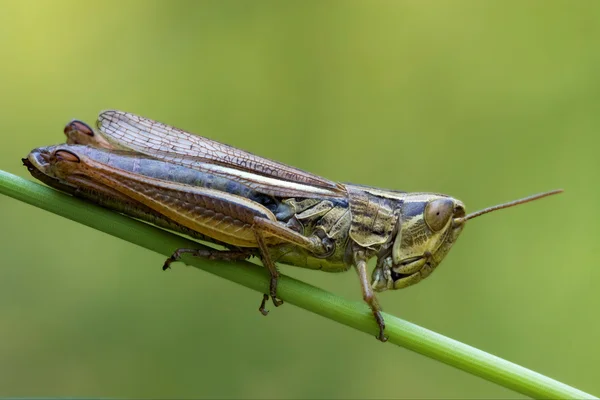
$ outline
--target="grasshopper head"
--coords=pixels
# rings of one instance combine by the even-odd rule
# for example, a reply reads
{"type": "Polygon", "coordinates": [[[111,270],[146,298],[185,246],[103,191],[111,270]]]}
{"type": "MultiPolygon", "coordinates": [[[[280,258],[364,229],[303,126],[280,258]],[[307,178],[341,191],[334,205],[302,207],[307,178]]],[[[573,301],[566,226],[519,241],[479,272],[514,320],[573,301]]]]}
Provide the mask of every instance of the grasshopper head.
{"type": "Polygon", "coordinates": [[[462,231],[464,225],[465,209],[463,203],[446,195],[417,193],[407,195],[400,211],[400,224],[390,251],[383,256],[378,258],[377,266],[372,275],[372,287],[377,291],[402,288],[416,283],[428,276],[441,261],[448,252],[462,231]]]}
{"type": "Polygon", "coordinates": [[[555,190],[491,207],[466,215],[464,206],[462,202],[451,197],[437,194],[425,194],[421,193],[407,195],[400,211],[400,223],[397,234],[391,247],[386,249],[379,255],[376,267],[372,275],[372,288],[377,291],[383,291],[389,289],[400,289],[417,283],[431,274],[447,254],[461,232],[467,220],[495,210],[510,207],[561,192],[563,190],[555,190]]]}

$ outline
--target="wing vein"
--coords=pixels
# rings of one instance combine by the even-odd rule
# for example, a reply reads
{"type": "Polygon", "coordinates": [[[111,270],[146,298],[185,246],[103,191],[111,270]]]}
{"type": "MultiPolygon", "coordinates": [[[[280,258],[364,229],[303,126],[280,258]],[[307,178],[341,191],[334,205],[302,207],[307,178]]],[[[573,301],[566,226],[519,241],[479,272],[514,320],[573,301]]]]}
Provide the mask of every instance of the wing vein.
{"type": "Polygon", "coordinates": [[[126,112],[111,110],[100,113],[97,123],[97,127],[106,139],[117,145],[158,159],[203,171],[210,171],[237,181],[265,194],[282,197],[346,197],[346,191],[343,185],[293,167],[254,155],[244,151],[182,130],[171,126],[126,112]]]}

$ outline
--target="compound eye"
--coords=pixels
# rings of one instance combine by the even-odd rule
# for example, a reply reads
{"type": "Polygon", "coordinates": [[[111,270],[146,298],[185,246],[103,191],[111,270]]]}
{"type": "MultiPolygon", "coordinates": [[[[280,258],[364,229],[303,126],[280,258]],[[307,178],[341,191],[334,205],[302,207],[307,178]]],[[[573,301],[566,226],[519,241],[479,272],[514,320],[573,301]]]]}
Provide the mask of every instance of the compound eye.
{"type": "Polygon", "coordinates": [[[432,231],[437,232],[444,228],[453,214],[454,207],[454,203],[452,200],[445,198],[439,198],[428,203],[425,209],[424,214],[425,221],[426,223],[432,231]]]}

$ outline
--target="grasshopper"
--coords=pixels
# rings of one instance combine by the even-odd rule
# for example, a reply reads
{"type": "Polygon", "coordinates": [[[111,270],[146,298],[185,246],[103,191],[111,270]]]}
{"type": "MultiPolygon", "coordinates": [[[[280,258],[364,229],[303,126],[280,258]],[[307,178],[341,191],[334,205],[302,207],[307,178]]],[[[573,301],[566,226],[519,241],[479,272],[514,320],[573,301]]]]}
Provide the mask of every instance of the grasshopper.
{"type": "Polygon", "coordinates": [[[96,130],[76,119],[66,126],[67,144],[34,149],[23,162],[34,177],[53,187],[161,227],[224,246],[226,250],[176,249],[163,265],[164,270],[186,253],[215,259],[234,260],[258,256],[271,275],[269,293],[263,295],[259,310],[266,316],[266,303],[270,297],[275,307],[284,303],[277,297],[278,263],[331,272],[346,271],[353,267],[358,274],[364,300],[370,308],[379,328],[378,340],[386,341],[385,324],[375,292],[404,288],[417,283],[429,276],[445,257],[469,220],[486,213],[562,192],[554,190],[466,214],[464,203],[452,197],[434,193],[411,193],[336,182],[134,114],[118,111],[104,111],[99,116],[96,130]],[[376,256],[376,265],[369,280],[366,262],[376,256]]]}

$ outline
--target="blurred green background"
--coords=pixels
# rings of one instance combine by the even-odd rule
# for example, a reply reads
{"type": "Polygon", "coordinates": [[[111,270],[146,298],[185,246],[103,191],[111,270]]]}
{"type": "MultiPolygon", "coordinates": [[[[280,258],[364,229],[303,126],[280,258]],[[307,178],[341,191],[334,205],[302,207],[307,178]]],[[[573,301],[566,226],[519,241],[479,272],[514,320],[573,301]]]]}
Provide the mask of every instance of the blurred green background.
{"type": "MultiPolygon", "coordinates": [[[[19,160],[33,148],[63,142],[62,126],[73,117],[93,122],[99,110],[114,108],[135,112],[336,180],[411,191],[432,191],[450,194],[464,201],[470,210],[562,186],[565,194],[472,221],[440,268],[421,285],[379,296],[386,311],[589,392],[600,395],[600,352],[598,223],[600,123],[600,2],[449,2],[360,2],[342,1],[306,2],[0,1],[0,168],[28,178],[19,160]]],[[[0,195],[0,255],[0,396],[99,396],[176,398],[372,398],[417,397],[520,398],[517,394],[417,354],[392,346],[287,304],[264,318],[256,311],[259,294],[192,268],[177,267],[169,273],[161,272],[163,257],[125,242],[0,195]]],[[[355,273],[328,274],[282,266],[283,272],[350,298],[361,300],[355,273]]]]}

